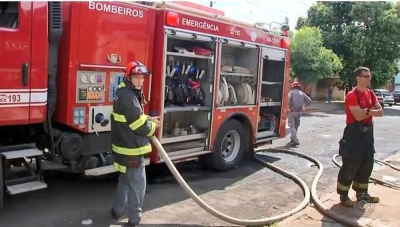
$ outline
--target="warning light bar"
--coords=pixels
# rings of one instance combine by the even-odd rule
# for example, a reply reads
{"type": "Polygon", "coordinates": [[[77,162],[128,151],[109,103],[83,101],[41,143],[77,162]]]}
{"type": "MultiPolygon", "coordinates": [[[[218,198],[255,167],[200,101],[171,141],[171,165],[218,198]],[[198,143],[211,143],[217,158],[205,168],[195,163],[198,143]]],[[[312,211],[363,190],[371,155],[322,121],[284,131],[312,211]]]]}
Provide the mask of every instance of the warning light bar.
{"type": "Polygon", "coordinates": [[[167,11],[166,20],[166,24],[170,26],[177,26],[179,23],[179,18],[178,13],[174,12],[170,12],[172,11],[168,12],[167,11]]]}
{"type": "Polygon", "coordinates": [[[290,47],[290,40],[287,38],[282,38],[281,41],[281,47],[287,49],[290,47]]]}

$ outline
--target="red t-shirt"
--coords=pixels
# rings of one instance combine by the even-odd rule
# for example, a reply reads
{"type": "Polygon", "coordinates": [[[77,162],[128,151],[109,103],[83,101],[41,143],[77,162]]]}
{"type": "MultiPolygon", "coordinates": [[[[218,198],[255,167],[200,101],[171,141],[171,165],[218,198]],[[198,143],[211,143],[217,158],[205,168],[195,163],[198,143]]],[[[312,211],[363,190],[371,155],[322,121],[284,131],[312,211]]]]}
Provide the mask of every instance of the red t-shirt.
{"type": "MultiPolygon", "coordinates": [[[[356,121],[349,108],[349,106],[360,106],[361,109],[370,108],[371,108],[378,102],[377,98],[375,94],[372,90],[367,89],[363,92],[361,92],[357,89],[355,87],[353,90],[349,92],[346,96],[345,104],[346,118],[346,123],[348,124],[353,123],[356,121]]],[[[372,116],[368,117],[360,122],[364,124],[372,123],[372,116]]]]}

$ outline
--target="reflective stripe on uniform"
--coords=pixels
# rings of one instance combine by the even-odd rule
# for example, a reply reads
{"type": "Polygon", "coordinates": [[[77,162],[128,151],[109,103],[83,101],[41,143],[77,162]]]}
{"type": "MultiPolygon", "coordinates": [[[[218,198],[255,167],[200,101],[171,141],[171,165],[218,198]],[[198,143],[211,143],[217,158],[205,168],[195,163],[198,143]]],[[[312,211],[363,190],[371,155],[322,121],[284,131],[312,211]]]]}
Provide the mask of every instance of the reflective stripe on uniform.
{"type": "Polygon", "coordinates": [[[116,170],[122,173],[126,173],[126,171],[127,167],[125,166],[123,166],[115,162],[114,161],[114,166],[115,170],[116,170]]]}
{"type": "Polygon", "coordinates": [[[340,190],[344,191],[348,191],[350,188],[350,186],[345,186],[339,183],[337,183],[337,188],[340,190]]]}
{"type": "Polygon", "coordinates": [[[151,130],[150,131],[147,135],[148,137],[152,136],[155,132],[156,128],[156,123],[152,122],[151,123],[151,130]]]}
{"type": "MultiPolygon", "coordinates": [[[[129,126],[133,131],[137,129],[146,123],[148,116],[144,114],[142,114],[137,120],[130,124],[129,125],[129,126]]],[[[118,114],[113,111],[111,113],[113,116],[115,121],[123,123],[126,123],[127,121],[124,115],[122,115],[118,114]]]]}
{"type": "Polygon", "coordinates": [[[361,183],[353,181],[353,187],[355,187],[361,189],[368,189],[368,183],[361,183]]]}
{"type": "Polygon", "coordinates": [[[149,142],[147,145],[137,148],[125,148],[117,146],[113,144],[112,145],[112,149],[115,153],[123,155],[132,156],[137,156],[146,154],[151,152],[152,150],[152,148],[149,142]]]}
{"type": "Polygon", "coordinates": [[[125,87],[126,87],[125,83],[123,82],[121,83],[117,86],[119,89],[125,87]]]}

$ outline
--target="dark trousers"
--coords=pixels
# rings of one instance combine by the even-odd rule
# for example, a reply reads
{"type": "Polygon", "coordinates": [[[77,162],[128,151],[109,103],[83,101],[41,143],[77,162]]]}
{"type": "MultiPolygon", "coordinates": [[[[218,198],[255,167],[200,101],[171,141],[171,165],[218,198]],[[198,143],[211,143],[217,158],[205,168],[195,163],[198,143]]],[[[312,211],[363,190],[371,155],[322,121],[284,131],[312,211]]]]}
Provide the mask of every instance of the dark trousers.
{"type": "Polygon", "coordinates": [[[347,157],[342,157],[343,164],[338,174],[337,191],[338,194],[347,194],[349,190],[352,184],[352,189],[359,193],[364,193],[368,191],[368,186],[369,178],[372,172],[374,164],[374,155],[372,152],[368,152],[359,160],[351,159],[347,157]]]}
{"type": "Polygon", "coordinates": [[[368,192],[369,176],[370,178],[374,165],[374,154],[375,152],[372,126],[365,132],[361,132],[360,125],[354,124],[356,125],[348,125],[345,130],[343,137],[340,143],[339,153],[342,157],[342,161],[343,163],[338,175],[337,189],[337,193],[343,195],[347,195],[350,187],[358,193],[364,193],[368,192]]]}

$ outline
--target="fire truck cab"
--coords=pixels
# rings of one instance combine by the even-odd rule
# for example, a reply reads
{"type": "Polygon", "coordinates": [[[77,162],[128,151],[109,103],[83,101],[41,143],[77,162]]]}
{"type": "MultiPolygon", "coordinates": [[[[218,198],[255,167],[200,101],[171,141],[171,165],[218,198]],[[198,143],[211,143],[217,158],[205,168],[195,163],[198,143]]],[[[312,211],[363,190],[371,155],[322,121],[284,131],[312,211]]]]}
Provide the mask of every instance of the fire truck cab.
{"type": "MultiPolygon", "coordinates": [[[[221,11],[187,2],[147,3],[87,1],[87,2],[0,2],[0,44],[1,59],[0,64],[0,206],[2,206],[5,192],[12,195],[45,188],[47,185],[43,177],[43,170],[60,170],[96,176],[115,172],[111,153],[110,118],[115,89],[122,80],[124,65],[133,60],[139,60],[152,70],[151,76],[146,80],[143,88],[147,103],[144,108],[148,116],[161,116],[162,125],[156,135],[174,162],[196,160],[218,171],[228,171],[238,165],[244,152],[252,152],[255,147],[286,136],[286,114],[290,59],[289,38],[283,34],[276,34],[245,23],[226,18],[221,11]]],[[[156,165],[163,162],[155,148],[147,159],[146,165],[156,165]]]]}

